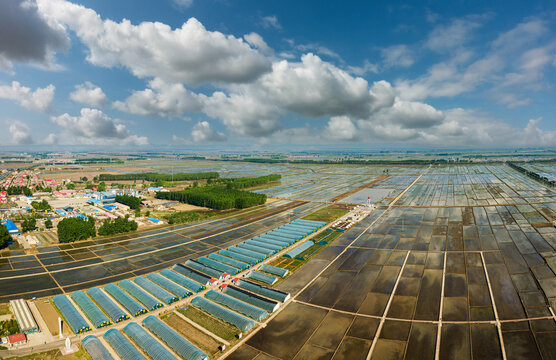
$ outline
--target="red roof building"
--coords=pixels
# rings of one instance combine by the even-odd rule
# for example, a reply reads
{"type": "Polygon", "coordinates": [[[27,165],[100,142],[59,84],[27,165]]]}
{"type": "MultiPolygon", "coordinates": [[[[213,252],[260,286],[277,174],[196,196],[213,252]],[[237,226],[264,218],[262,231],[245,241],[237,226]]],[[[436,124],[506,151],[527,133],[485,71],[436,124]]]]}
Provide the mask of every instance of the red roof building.
{"type": "Polygon", "coordinates": [[[26,335],[23,333],[17,333],[19,334],[10,335],[8,336],[8,340],[9,344],[13,346],[22,345],[26,343],[26,335]]]}
{"type": "Polygon", "coordinates": [[[212,277],[209,281],[210,284],[213,285],[219,282],[218,281],[218,280],[213,278],[212,277]]]}

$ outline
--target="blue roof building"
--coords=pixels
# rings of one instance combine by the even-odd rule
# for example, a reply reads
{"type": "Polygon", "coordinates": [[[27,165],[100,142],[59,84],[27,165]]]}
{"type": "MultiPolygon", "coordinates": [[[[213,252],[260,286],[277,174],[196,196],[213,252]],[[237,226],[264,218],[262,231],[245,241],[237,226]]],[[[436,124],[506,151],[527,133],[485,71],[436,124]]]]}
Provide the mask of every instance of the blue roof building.
{"type": "Polygon", "coordinates": [[[12,235],[18,235],[20,234],[20,230],[17,227],[14,222],[10,220],[5,220],[7,221],[2,221],[2,223],[7,229],[11,236],[12,235]]]}

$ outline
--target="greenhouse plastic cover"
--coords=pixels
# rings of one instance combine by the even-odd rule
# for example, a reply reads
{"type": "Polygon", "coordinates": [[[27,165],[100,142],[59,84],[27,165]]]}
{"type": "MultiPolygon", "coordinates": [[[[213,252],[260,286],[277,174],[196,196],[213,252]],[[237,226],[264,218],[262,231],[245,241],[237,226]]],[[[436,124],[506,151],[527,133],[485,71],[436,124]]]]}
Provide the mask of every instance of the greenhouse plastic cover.
{"type": "Polygon", "coordinates": [[[113,283],[109,283],[103,288],[107,292],[123,306],[134,316],[138,316],[147,312],[149,310],[146,308],[125,292],[113,283]]]}
{"type": "Polygon", "coordinates": [[[225,271],[218,270],[193,260],[186,260],[185,265],[203,273],[204,273],[213,277],[213,278],[220,279],[225,271]]]}
{"type": "Polygon", "coordinates": [[[167,304],[170,304],[174,302],[179,300],[179,298],[144,277],[140,276],[141,277],[136,277],[133,281],[158,299],[162,301],[167,304]]]}
{"type": "Polygon", "coordinates": [[[255,258],[259,261],[259,262],[265,258],[265,255],[242,248],[239,248],[235,246],[233,246],[226,249],[229,251],[248,256],[255,258]]]}
{"type": "Polygon", "coordinates": [[[279,308],[279,304],[277,301],[264,298],[264,297],[232,285],[229,285],[222,290],[222,292],[239,300],[241,300],[252,305],[265,310],[269,312],[274,312],[279,308]]]}
{"type": "Polygon", "coordinates": [[[255,320],[260,321],[264,320],[269,314],[268,312],[264,310],[225,294],[213,290],[209,290],[205,296],[206,298],[215,302],[219,304],[227,307],[233,310],[249,317],[255,320]]]}
{"type": "Polygon", "coordinates": [[[280,245],[276,245],[265,242],[253,240],[248,240],[243,243],[250,245],[257,246],[276,252],[280,251],[282,248],[282,246],[280,245]]]}
{"type": "Polygon", "coordinates": [[[236,313],[225,308],[206,299],[199,296],[194,298],[191,302],[191,304],[198,308],[223,321],[233,325],[242,331],[247,331],[251,329],[256,325],[254,321],[236,313]]]}
{"type": "Polygon", "coordinates": [[[119,330],[115,329],[110,329],[104,334],[104,338],[116,352],[122,360],[147,360],[137,349],[119,330]]]}
{"type": "Polygon", "coordinates": [[[207,287],[181,274],[169,269],[164,269],[160,271],[162,275],[184,287],[193,292],[198,292],[203,290],[207,287]]]}
{"type": "Polygon", "coordinates": [[[259,236],[259,238],[272,240],[287,243],[289,246],[297,241],[297,239],[289,238],[278,235],[277,234],[267,233],[268,234],[263,234],[259,236]]]}
{"type": "Polygon", "coordinates": [[[158,273],[150,273],[147,278],[166,290],[181,298],[184,298],[193,294],[193,293],[163,276],[158,273]]]}
{"type": "Polygon", "coordinates": [[[228,265],[219,262],[206,257],[200,257],[197,261],[204,265],[232,275],[239,273],[241,270],[238,268],[228,265]]]}
{"type": "Polygon", "coordinates": [[[287,269],[285,269],[266,264],[262,264],[259,269],[262,271],[275,275],[282,277],[286,276],[289,272],[287,269]]]}
{"type": "Polygon", "coordinates": [[[251,239],[256,241],[269,243],[271,244],[280,246],[282,248],[286,247],[292,244],[292,241],[282,240],[284,239],[279,240],[270,236],[266,235],[262,235],[251,239]]]}
{"type": "Polygon", "coordinates": [[[245,277],[249,278],[266,283],[270,285],[274,285],[278,280],[276,277],[262,273],[255,271],[250,271],[245,277]]]}
{"type": "Polygon", "coordinates": [[[235,284],[239,287],[243,289],[266,297],[275,300],[282,302],[286,301],[290,298],[290,294],[258,284],[245,280],[241,279],[235,284]]]}
{"type": "Polygon", "coordinates": [[[142,350],[146,353],[154,360],[179,360],[171,353],[160,343],[137,323],[132,322],[124,327],[123,332],[136,342],[142,350]]]}
{"type": "Polygon", "coordinates": [[[100,309],[83,291],[79,290],[71,294],[70,296],[77,304],[93,324],[94,326],[98,328],[112,324],[108,318],[100,309]]]}
{"type": "Polygon", "coordinates": [[[96,336],[92,335],[88,335],[82,340],[82,344],[85,349],[92,359],[93,360],[114,360],[108,351],[96,336]]]}
{"type": "Polygon", "coordinates": [[[173,329],[152,314],[143,320],[142,324],[163,341],[176,353],[186,360],[208,360],[208,356],[202,351],[183,337],[173,329]]]}
{"type": "Polygon", "coordinates": [[[248,263],[248,264],[253,265],[259,262],[260,260],[256,258],[236,252],[231,251],[227,250],[221,250],[217,253],[219,254],[236,260],[248,263]]]}
{"type": "Polygon", "coordinates": [[[94,287],[87,290],[87,294],[106,312],[113,322],[119,322],[124,320],[129,319],[129,316],[108,297],[102,290],[97,287],[94,287]]]}
{"type": "Polygon", "coordinates": [[[308,240],[295,248],[291,250],[285,254],[283,256],[287,258],[294,258],[301,253],[313,245],[314,245],[314,242],[310,240],[308,240]]]}
{"type": "Polygon", "coordinates": [[[172,269],[177,272],[203,285],[204,285],[212,278],[195,270],[185,266],[181,264],[175,264],[172,269]]]}
{"type": "Polygon", "coordinates": [[[215,261],[232,266],[241,270],[247,269],[247,268],[251,266],[247,263],[239,261],[235,259],[224,256],[217,253],[212,253],[208,255],[208,258],[215,261]]]}
{"type": "Polygon", "coordinates": [[[163,304],[145,291],[135,284],[126,279],[119,282],[118,285],[124,290],[130,294],[149,309],[152,310],[159,308],[163,306],[163,304]]]}
{"type": "Polygon", "coordinates": [[[64,317],[70,327],[75,334],[78,334],[82,332],[92,330],[86,321],[65,295],[60,294],[53,297],[53,301],[64,317]]]}
{"type": "Polygon", "coordinates": [[[263,254],[265,258],[268,257],[274,253],[274,251],[264,248],[257,246],[250,245],[250,244],[241,243],[236,246],[242,248],[243,248],[248,250],[263,254]]]}

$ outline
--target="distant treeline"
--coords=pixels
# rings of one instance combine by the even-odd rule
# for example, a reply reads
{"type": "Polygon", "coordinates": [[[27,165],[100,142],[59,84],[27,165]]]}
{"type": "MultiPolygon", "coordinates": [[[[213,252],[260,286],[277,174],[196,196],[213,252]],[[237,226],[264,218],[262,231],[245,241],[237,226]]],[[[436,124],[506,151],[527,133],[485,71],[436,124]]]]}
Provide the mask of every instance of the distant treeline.
{"type": "Polygon", "coordinates": [[[225,184],[227,188],[234,189],[239,189],[257,186],[265,184],[272,181],[277,181],[281,179],[281,175],[276,174],[269,175],[251,178],[247,177],[231,178],[221,178],[217,180],[217,184],[225,184]]]}
{"type": "Polygon", "coordinates": [[[75,163],[84,164],[107,163],[124,163],[124,161],[120,159],[108,158],[85,158],[83,159],[75,159],[75,163]]]}
{"type": "Polygon", "coordinates": [[[524,174],[533,179],[543,183],[549,186],[554,187],[556,183],[556,182],[545,177],[541,176],[537,173],[526,169],[514,163],[510,162],[506,163],[512,168],[524,174]]]}
{"type": "Polygon", "coordinates": [[[186,173],[170,174],[165,174],[149,172],[144,173],[116,174],[99,174],[99,181],[111,181],[134,180],[144,180],[153,182],[158,181],[184,181],[191,180],[214,179],[218,179],[220,175],[216,172],[186,173]]]}
{"type": "Polygon", "coordinates": [[[202,206],[214,209],[221,210],[236,208],[239,209],[247,208],[252,206],[264,204],[267,198],[265,194],[259,194],[252,192],[209,186],[204,187],[190,188],[182,191],[166,192],[158,192],[155,197],[159,199],[171,200],[198,206],[202,206]]]}
{"type": "Polygon", "coordinates": [[[452,164],[456,163],[459,164],[471,164],[474,162],[464,159],[451,160],[443,159],[418,159],[396,160],[357,160],[353,159],[333,160],[312,160],[308,159],[300,160],[287,159],[267,158],[223,158],[219,159],[209,158],[203,158],[203,160],[218,161],[243,162],[258,163],[283,164],[303,164],[326,165],[352,164],[353,165],[427,165],[431,164],[435,165],[452,164]]]}

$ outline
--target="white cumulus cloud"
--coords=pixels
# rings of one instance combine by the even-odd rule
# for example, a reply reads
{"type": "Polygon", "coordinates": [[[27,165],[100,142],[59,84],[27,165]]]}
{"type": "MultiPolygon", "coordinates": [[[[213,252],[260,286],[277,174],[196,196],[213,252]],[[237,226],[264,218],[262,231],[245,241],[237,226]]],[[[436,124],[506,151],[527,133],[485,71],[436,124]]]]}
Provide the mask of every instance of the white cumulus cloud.
{"type": "Polygon", "coordinates": [[[30,128],[24,123],[20,121],[12,122],[9,127],[9,131],[11,136],[12,142],[18,145],[29,145],[34,143],[31,133],[30,128]]]}
{"type": "Polygon", "coordinates": [[[223,133],[215,131],[207,121],[199,121],[193,128],[191,134],[194,142],[216,142],[225,141],[226,137],[223,133]]]}
{"type": "Polygon", "coordinates": [[[27,87],[23,86],[18,81],[13,81],[10,86],[6,85],[0,87],[0,98],[13,100],[22,106],[28,109],[40,112],[49,112],[51,109],[51,105],[55,92],[55,86],[51,84],[44,88],[38,88],[34,91],[27,87]]]}
{"type": "Polygon", "coordinates": [[[82,104],[91,106],[96,107],[101,107],[105,105],[107,101],[107,97],[101,88],[87,81],[87,82],[75,86],[75,90],[70,94],[70,98],[74,101],[82,104]]]}
{"type": "Polygon", "coordinates": [[[131,134],[127,127],[118,120],[112,118],[97,109],[83,108],[78,116],[72,116],[66,113],[62,115],[50,117],[53,122],[60,126],[61,130],[71,136],[63,137],[72,143],[93,144],[112,144],[115,146],[122,145],[148,145],[148,138],[131,134]]]}
{"type": "Polygon", "coordinates": [[[134,114],[163,117],[180,117],[187,112],[196,112],[201,110],[202,105],[198,95],[185,88],[182,84],[168,83],[161,79],[156,78],[148,83],[149,88],[139,91],[135,91],[128,98],[123,101],[117,101],[112,104],[118,110],[134,114]]]}
{"type": "Polygon", "coordinates": [[[40,12],[51,21],[55,21],[70,28],[88,48],[87,60],[92,64],[108,67],[121,65],[127,68],[137,77],[159,77],[170,82],[181,82],[199,84],[207,82],[238,83],[252,81],[271,68],[269,60],[242,39],[216,31],[208,31],[196,18],[190,18],[179,28],[173,29],[164,23],[156,22],[142,22],[136,25],[125,19],[120,22],[102,19],[94,10],[62,0],[38,0],[40,12]]]}

